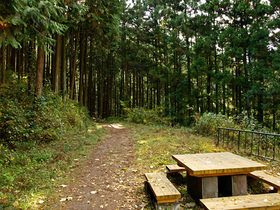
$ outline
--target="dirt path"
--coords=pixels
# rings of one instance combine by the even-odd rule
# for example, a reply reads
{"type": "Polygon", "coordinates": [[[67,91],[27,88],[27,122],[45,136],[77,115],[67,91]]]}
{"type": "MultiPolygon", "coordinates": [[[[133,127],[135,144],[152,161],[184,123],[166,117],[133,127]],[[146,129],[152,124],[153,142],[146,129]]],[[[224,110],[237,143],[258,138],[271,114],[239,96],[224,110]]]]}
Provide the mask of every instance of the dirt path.
{"type": "Polygon", "coordinates": [[[141,201],[143,186],[143,177],[137,172],[137,167],[132,164],[135,158],[135,150],[127,130],[119,124],[103,124],[103,126],[110,135],[110,137],[99,143],[93,152],[91,158],[73,179],[73,182],[66,186],[60,186],[59,193],[59,197],[56,202],[55,208],[66,209],[106,209],[110,210],[119,209],[141,209],[145,204],[141,201]]]}

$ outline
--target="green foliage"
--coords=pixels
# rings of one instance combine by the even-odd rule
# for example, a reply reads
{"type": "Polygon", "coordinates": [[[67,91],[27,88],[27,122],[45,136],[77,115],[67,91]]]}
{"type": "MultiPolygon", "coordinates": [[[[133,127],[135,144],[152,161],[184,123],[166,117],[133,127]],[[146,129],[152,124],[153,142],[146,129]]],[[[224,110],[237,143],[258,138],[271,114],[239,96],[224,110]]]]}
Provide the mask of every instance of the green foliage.
{"type": "Polygon", "coordinates": [[[41,98],[36,99],[34,95],[27,90],[27,84],[21,83],[10,86],[3,87],[0,93],[1,100],[0,103],[0,126],[1,132],[0,137],[0,141],[11,148],[14,148],[18,146],[22,147],[25,143],[32,142],[38,143],[41,142],[49,142],[58,139],[69,129],[78,128],[83,130],[87,129],[87,125],[89,118],[85,108],[80,108],[74,101],[64,101],[58,96],[47,90],[41,98]]]}
{"type": "Polygon", "coordinates": [[[246,111],[245,111],[240,114],[233,117],[228,118],[228,117],[219,113],[219,114],[210,113],[205,113],[201,116],[196,116],[196,121],[193,127],[194,132],[201,135],[208,136],[213,136],[217,135],[217,131],[219,127],[235,129],[238,129],[254,131],[269,133],[269,130],[266,128],[261,124],[253,117],[249,118],[246,111]]]}
{"type": "Polygon", "coordinates": [[[125,108],[125,111],[127,115],[127,119],[129,122],[146,124],[159,125],[169,125],[171,124],[171,120],[169,118],[163,117],[163,107],[157,107],[157,108],[150,110],[146,110],[143,108],[125,108]]]}
{"type": "Polygon", "coordinates": [[[235,128],[236,125],[234,123],[232,119],[228,119],[225,115],[219,114],[221,113],[217,114],[212,113],[208,112],[210,113],[204,113],[201,117],[197,116],[196,119],[196,120],[193,130],[194,128],[195,133],[206,136],[214,135],[213,136],[217,134],[217,129],[220,127],[231,128],[235,128]]]}
{"type": "Polygon", "coordinates": [[[19,202],[19,207],[26,209],[36,205],[36,199],[43,199],[45,195],[41,195],[42,190],[51,188],[55,181],[61,178],[66,172],[70,170],[73,164],[73,156],[79,158],[78,154],[83,152],[86,148],[96,143],[100,136],[96,134],[97,129],[88,115],[87,110],[81,107],[75,102],[69,100],[65,101],[50,91],[45,90],[43,95],[40,99],[36,99],[35,95],[27,90],[27,85],[23,82],[1,87],[0,96],[0,157],[0,208],[11,208],[15,201],[19,202]]]}

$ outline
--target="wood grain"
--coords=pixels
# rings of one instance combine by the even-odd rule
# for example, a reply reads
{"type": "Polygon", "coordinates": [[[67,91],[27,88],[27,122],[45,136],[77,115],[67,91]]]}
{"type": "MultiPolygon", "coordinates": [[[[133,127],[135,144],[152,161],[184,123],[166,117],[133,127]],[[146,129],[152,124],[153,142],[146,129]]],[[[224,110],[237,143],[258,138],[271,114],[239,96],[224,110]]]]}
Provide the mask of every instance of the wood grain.
{"type": "Polygon", "coordinates": [[[166,165],[167,170],[171,173],[176,173],[186,171],[185,167],[181,167],[177,165],[166,165]]]}
{"type": "Polygon", "coordinates": [[[221,210],[246,209],[262,210],[271,209],[280,209],[280,194],[276,193],[268,193],[266,194],[249,195],[241,196],[225,197],[221,198],[201,199],[200,198],[200,203],[205,209],[212,210],[221,210]]]}
{"type": "Polygon", "coordinates": [[[163,173],[145,173],[145,176],[152,191],[158,203],[165,203],[178,201],[176,200],[182,197],[180,193],[168,179],[163,173]]]}
{"type": "Polygon", "coordinates": [[[265,165],[259,163],[237,155],[227,152],[223,152],[221,153],[209,153],[195,154],[177,155],[173,155],[172,158],[177,161],[178,165],[185,167],[189,175],[198,177],[215,176],[229,175],[246,174],[256,170],[263,170],[267,168],[265,165]]]}
{"type": "Polygon", "coordinates": [[[275,175],[269,174],[268,172],[264,171],[255,171],[250,173],[249,172],[248,176],[252,177],[266,183],[267,184],[271,186],[272,186],[278,190],[280,190],[280,177],[275,175]]]}

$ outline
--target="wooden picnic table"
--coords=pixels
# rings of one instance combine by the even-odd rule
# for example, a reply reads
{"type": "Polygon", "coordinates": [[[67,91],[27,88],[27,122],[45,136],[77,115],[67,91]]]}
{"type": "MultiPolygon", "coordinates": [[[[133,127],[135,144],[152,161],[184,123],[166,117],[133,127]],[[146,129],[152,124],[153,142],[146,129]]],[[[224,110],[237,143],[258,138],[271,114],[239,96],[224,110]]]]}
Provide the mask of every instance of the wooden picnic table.
{"type": "Polygon", "coordinates": [[[176,161],[178,165],[184,167],[187,171],[187,187],[188,191],[195,199],[208,198],[213,198],[218,197],[218,194],[222,194],[224,196],[243,195],[247,195],[247,174],[253,171],[266,169],[266,166],[257,162],[248,159],[234,154],[229,152],[223,152],[219,153],[206,153],[196,154],[174,155],[171,157],[176,161]]]}

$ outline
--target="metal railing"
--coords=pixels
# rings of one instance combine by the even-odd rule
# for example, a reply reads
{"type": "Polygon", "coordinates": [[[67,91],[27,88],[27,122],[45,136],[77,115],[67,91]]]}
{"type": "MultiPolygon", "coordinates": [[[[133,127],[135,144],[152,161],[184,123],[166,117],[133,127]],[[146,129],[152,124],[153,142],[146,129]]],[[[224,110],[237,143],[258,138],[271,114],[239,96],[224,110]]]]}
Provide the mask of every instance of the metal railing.
{"type": "Polygon", "coordinates": [[[237,149],[240,152],[244,152],[251,155],[262,157],[267,159],[280,161],[280,134],[275,134],[259,132],[242,130],[237,129],[223,128],[218,128],[218,136],[217,145],[227,146],[233,149],[237,149]]]}

